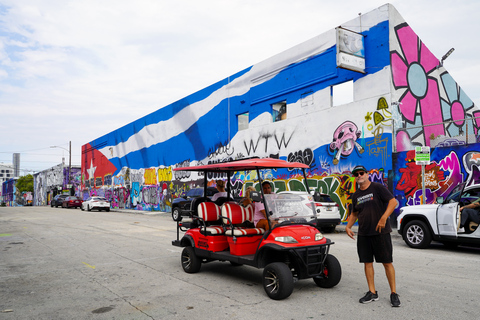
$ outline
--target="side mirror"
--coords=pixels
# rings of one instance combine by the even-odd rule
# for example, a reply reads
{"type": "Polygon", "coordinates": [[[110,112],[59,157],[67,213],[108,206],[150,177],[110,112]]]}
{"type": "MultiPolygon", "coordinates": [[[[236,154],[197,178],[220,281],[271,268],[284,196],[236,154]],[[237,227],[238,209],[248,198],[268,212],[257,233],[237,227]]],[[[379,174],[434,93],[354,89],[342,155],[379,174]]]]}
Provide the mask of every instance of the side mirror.
{"type": "Polygon", "coordinates": [[[436,202],[439,204],[443,204],[444,200],[444,198],[440,196],[441,197],[437,197],[436,202]]]}
{"type": "Polygon", "coordinates": [[[257,192],[250,192],[250,197],[253,202],[261,202],[261,197],[259,193],[257,192]]]}
{"type": "Polygon", "coordinates": [[[319,192],[317,191],[316,190],[313,194],[314,201],[317,202],[321,202],[321,196],[319,192]]]}

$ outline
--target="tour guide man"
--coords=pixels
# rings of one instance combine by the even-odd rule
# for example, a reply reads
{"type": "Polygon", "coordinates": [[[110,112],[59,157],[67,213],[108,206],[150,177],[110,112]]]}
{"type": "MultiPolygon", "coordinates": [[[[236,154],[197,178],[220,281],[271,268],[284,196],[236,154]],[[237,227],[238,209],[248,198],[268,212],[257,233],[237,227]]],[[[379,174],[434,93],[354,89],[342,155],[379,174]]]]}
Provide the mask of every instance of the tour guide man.
{"type": "Polygon", "coordinates": [[[391,228],[389,218],[397,204],[396,200],[388,189],[380,183],[370,182],[367,170],[363,166],[359,165],[352,170],[352,173],[358,186],[358,188],[352,197],[352,211],[348,219],[346,230],[347,235],[351,238],[355,240],[354,233],[351,228],[358,218],[358,223],[357,250],[360,262],[364,264],[365,273],[369,290],[359,301],[361,303],[367,303],[378,300],[378,294],[375,289],[373,259],[378,263],[383,264],[391,291],[390,299],[392,307],[400,307],[400,302],[399,297],[396,292],[395,271],[393,264],[393,251],[391,239],[391,228]]]}

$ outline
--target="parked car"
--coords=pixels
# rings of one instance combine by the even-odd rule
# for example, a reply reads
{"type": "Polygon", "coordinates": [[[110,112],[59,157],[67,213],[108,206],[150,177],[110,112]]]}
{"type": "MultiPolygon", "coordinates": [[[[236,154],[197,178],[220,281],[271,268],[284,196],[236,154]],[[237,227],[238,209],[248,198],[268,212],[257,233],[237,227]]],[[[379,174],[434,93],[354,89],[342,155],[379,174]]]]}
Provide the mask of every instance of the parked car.
{"type": "MultiPolygon", "coordinates": [[[[192,212],[191,209],[191,204],[194,199],[203,197],[204,193],[204,187],[200,188],[193,188],[189,190],[183,194],[179,197],[174,199],[172,205],[172,219],[175,221],[181,221],[183,216],[190,216],[192,212]]],[[[219,191],[213,187],[207,187],[206,194],[207,197],[210,198],[219,191]]]]}
{"type": "Polygon", "coordinates": [[[311,195],[306,192],[302,191],[282,191],[277,194],[294,194],[300,196],[302,199],[302,203],[306,206],[311,210],[312,203],[315,207],[315,210],[317,214],[317,225],[319,228],[319,230],[325,233],[330,233],[334,232],[336,226],[341,223],[341,218],[339,208],[337,203],[332,200],[329,196],[325,194],[321,194],[317,192],[315,195],[311,195]]]}
{"type": "Polygon", "coordinates": [[[97,196],[92,196],[94,197],[90,197],[82,203],[81,210],[83,211],[85,210],[90,211],[94,209],[99,210],[99,211],[104,210],[108,212],[110,211],[110,203],[106,198],[97,196]]]}
{"type": "Polygon", "coordinates": [[[79,197],[73,196],[68,196],[63,200],[62,205],[63,208],[80,208],[82,205],[83,199],[82,201],[79,197]]]}
{"type": "Polygon", "coordinates": [[[460,244],[469,244],[480,245],[480,228],[476,228],[475,223],[470,223],[463,228],[459,228],[460,215],[461,215],[459,208],[470,203],[475,200],[480,196],[480,186],[470,186],[464,190],[465,183],[461,183],[453,189],[451,193],[445,198],[438,196],[436,204],[419,205],[402,207],[399,215],[397,219],[397,231],[402,235],[403,239],[408,246],[414,248],[425,248],[429,246],[432,240],[441,242],[449,246],[454,246],[460,244]]]}
{"type": "Polygon", "coordinates": [[[51,207],[55,207],[62,206],[63,200],[69,196],[64,194],[59,194],[54,197],[51,202],[51,207]]]}
{"type": "MultiPolygon", "coordinates": [[[[251,225],[254,215],[254,210],[252,206],[243,207],[235,202],[228,202],[220,206],[205,197],[195,200],[191,222],[177,221],[177,236],[172,245],[183,248],[180,259],[183,270],[187,273],[196,273],[200,271],[202,264],[228,261],[233,266],[243,265],[263,269],[262,282],[264,291],[269,298],[279,300],[289,297],[293,291],[296,280],[311,279],[319,288],[332,288],[341,281],[341,265],[335,256],[331,254],[332,241],[324,237],[317,227],[316,222],[317,215],[314,209],[303,205],[301,196],[294,194],[265,194],[262,198],[258,192],[250,192],[250,198],[257,203],[261,202],[269,216],[269,229],[256,228],[251,225]]],[[[202,172],[205,177],[209,172],[233,174],[238,171],[255,172],[255,176],[262,177],[265,170],[295,169],[303,171],[304,181],[306,181],[306,169],[310,166],[297,162],[291,163],[278,159],[248,159],[205,165],[177,168],[173,170],[193,171],[202,172]]]]}

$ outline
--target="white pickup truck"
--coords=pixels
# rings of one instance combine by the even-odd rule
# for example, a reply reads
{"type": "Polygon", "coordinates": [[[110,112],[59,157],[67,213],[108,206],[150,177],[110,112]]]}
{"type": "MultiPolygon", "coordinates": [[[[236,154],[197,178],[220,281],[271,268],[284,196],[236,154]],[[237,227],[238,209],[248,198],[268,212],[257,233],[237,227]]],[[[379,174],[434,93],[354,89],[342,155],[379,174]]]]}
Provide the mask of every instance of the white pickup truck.
{"type": "Polygon", "coordinates": [[[432,240],[441,242],[446,245],[453,246],[461,244],[469,245],[480,245],[480,229],[476,223],[468,221],[464,228],[459,229],[460,213],[460,207],[466,205],[480,197],[480,185],[467,187],[464,191],[465,183],[461,183],[453,189],[447,198],[438,197],[436,204],[419,205],[402,207],[399,215],[397,219],[397,230],[402,236],[407,245],[413,248],[425,248],[429,246],[432,240]]]}

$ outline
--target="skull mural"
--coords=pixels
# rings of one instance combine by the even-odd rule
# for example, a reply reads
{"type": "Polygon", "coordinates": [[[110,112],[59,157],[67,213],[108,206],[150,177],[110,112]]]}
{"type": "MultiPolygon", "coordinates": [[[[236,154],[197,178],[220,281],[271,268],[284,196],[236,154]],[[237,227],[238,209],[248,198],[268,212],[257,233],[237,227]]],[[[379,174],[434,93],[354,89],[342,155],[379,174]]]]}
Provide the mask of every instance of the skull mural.
{"type": "Polygon", "coordinates": [[[349,121],[344,121],[335,131],[333,135],[333,140],[330,145],[330,151],[334,153],[334,157],[333,162],[334,165],[338,164],[341,156],[349,156],[353,151],[355,147],[361,155],[364,151],[364,150],[361,146],[356,140],[361,136],[361,132],[353,122],[349,121]]]}

